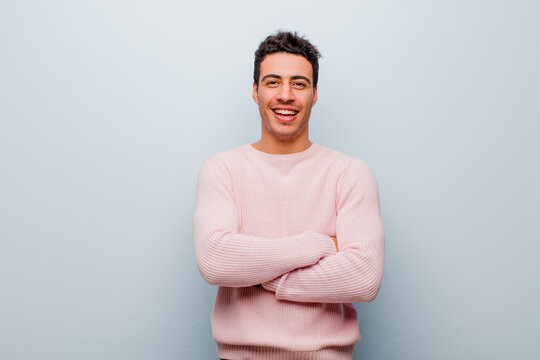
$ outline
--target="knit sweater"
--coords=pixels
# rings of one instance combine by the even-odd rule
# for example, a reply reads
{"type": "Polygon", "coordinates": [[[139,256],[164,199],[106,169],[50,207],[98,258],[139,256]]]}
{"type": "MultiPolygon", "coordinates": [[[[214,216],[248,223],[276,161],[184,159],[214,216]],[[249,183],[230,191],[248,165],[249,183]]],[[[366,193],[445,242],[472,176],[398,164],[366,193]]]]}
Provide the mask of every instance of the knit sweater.
{"type": "Polygon", "coordinates": [[[384,233],[380,213],[378,187],[372,171],[363,160],[312,142],[307,150],[288,154],[271,154],[255,149],[250,143],[222,152],[214,153],[204,160],[199,173],[193,224],[194,248],[199,269],[206,282],[219,286],[211,320],[213,336],[217,344],[219,357],[229,359],[351,359],[354,345],[360,338],[356,311],[352,303],[372,301],[377,295],[382,279],[384,263],[384,233]],[[338,250],[330,237],[337,237],[338,250]]]}

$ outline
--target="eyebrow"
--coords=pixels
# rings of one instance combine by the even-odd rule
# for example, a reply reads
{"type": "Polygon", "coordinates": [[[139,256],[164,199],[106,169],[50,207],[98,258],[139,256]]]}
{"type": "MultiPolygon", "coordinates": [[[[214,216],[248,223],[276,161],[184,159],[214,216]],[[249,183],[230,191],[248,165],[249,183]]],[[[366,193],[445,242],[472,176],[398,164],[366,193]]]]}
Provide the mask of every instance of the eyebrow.
{"type": "MultiPolygon", "coordinates": [[[[301,79],[302,79],[306,81],[311,85],[311,83],[310,79],[304,76],[300,75],[295,75],[290,77],[294,80],[301,79]]],[[[281,79],[283,78],[279,75],[275,74],[270,74],[266,75],[260,80],[263,81],[267,78],[276,78],[281,79]]]]}

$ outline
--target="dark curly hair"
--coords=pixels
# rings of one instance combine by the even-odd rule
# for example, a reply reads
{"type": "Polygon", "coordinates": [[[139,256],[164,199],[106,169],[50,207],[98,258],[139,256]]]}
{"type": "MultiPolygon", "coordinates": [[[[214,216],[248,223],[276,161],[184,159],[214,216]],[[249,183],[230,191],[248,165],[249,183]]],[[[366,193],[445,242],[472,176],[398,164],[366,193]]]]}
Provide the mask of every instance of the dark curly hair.
{"type": "Polygon", "coordinates": [[[284,52],[303,56],[305,58],[311,63],[313,72],[313,87],[317,87],[319,65],[318,67],[318,60],[321,56],[317,48],[306,39],[295,32],[294,33],[282,31],[279,31],[274,34],[270,35],[263,41],[261,43],[255,53],[254,70],[254,81],[257,86],[259,86],[260,66],[266,55],[280,52],[284,52]]]}

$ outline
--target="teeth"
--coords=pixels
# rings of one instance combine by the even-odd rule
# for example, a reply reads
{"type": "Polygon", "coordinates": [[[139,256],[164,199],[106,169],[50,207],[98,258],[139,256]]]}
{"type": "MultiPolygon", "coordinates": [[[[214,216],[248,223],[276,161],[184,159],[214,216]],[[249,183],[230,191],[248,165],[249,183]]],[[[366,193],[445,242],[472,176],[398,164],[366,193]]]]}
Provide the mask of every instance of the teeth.
{"type": "Polygon", "coordinates": [[[298,112],[291,110],[277,109],[273,111],[275,112],[282,115],[294,115],[298,112]]]}

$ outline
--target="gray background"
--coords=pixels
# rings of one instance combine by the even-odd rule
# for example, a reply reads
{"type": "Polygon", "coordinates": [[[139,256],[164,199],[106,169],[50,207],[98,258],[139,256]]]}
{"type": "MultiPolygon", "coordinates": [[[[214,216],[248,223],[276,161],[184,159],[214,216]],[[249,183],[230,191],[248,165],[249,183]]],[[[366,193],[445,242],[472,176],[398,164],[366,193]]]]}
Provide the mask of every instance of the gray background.
{"type": "Polygon", "coordinates": [[[387,244],[386,272],[379,296],[373,303],[357,305],[363,339],[356,346],[355,359],[385,360],[484,359],[531,359],[540,356],[539,279],[539,217],[540,49],[540,6],[538,1],[300,1],[246,2],[118,1],[0,1],[0,358],[5,360],[72,359],[214,359],[216,354],[209,323],[216,288],[206,284],[198,272],[193,253],[191,225],[199,167],[208,155],[260,139],[260,118],[251,97],[253,52],[266,35],[280,28],[301,31],[322,51],[318,102],[312,113],[310,140],[364,159],[372,166],[379,184],[387,244]]]}

